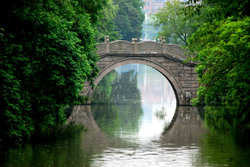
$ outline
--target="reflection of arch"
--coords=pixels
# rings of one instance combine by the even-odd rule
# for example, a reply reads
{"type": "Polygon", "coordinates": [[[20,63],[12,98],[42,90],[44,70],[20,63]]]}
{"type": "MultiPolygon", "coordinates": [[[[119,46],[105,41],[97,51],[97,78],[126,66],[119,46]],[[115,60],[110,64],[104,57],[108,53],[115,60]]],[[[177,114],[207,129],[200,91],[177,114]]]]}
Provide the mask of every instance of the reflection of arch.
{"type": "MultiPolygon", "coordinates": [[[[111,63],[101,70],[101,71],[96,79],[95,78],[94,84],[96,85],[100,82],[103,77],[116,68],[123,65],[130,64],[134,63],[147,65],[154,68],[155,69],[164,75],[168,80],[172,86],[173,90],[174,90],[177,101],[177,104],[183,104],[183,93],[184,93],[181,85],[177,78],[174,75],[170,70],[158,63],[154,61],[148,59],[137,57],[131,57],[129,58],[124,58],[117,61],[111,63]]],[[[88,90],[87,96],[90,97],[90,99],[87,103],[91,103],[91,96],[92,97],[94,90],[88,90]]]]}
{"type": "MultiPolygon", "coordinates": [[[[183,106],[177,106],[174,116],[170,124],[164,131],[162,135],[160,140],[163,145],[171,143],[176,145],[174,146],[186,146],[191,145],[195,143],[199,143],[201,141],[203,134],[209,132],[205,127],[204,122],[201,118],[197,110],[197,107],[183,106]]],[[[109,146],[110,138],[107,137],[98,126],[95,121],[91,111],[91,105],[75,105],[72,111],[70,116],[67,120],[66,125],[69,125],[70,123],[74,123],[82,125],[88,129],[88,133],[85,135],[84,140],[92,143],[94,142],[98,142],[97,145],[100,141],[104,144],[101,146],[106,148],[109,146]],[[96,138],[99,140],[92,140],[96,138]]],[[[89,149],[88,145],[84,146],[89,149]]],[[[90,146],[95,146],[94,144],[90,146]]]]}
{"type": "Polygon", "coordinates": [[[205,127],[204,122],[201,118],[197,110],[197,107],[183,106],[178,106],[176,109],[175,114],[169,126],[166,128],[164,133],[162,137],[162,142],[163,144],[168,143],[173,143],[177,146],[190,145],[194,143],[198,143],[201,139],[203,134],[208,132],[208,131],[205,127]]]}

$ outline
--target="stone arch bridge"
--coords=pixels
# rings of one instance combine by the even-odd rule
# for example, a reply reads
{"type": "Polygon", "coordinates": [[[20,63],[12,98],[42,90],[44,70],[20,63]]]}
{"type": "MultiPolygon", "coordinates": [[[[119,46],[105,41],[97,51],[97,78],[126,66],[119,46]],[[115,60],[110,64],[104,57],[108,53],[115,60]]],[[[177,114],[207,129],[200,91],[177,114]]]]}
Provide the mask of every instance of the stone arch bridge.
{"type": "MultiPolygon", "coordinates": [[[[190,100],[196,96],[197,89],[199,85],[197,79],[198,79],[197,74],[194,69],[196,64],[192,63],[186,63],[182,62],[188,57],[185,55],[186,51],[180,48],[180,46],[172,44],[166,44],[164,39],[159,42],[146,41],[142,42],[137,42],[137,40],[133,38],[131,42],[120,40],[109,42],[109,38],[105,36],[105,42],[99,44],[98,49],[98,54],[100,55],[100,59],[97,63],[98,67],[100,68],[100,72],[97,78],[95,78],[94,83],[96,85],[100,82],[102,78],[114,69],[118,67],[126,64],[137,63],[147,65],[153,67],[165,76],[171,84],[176,96],[178,106],[179,105],[190,105],[190,100]]],[[[91,104],[91,98],[94,91],[89,83],[85,83],[84,89],[79,95],[84,95],[89,97],[89,101],[86,103],[91,104]]]]}

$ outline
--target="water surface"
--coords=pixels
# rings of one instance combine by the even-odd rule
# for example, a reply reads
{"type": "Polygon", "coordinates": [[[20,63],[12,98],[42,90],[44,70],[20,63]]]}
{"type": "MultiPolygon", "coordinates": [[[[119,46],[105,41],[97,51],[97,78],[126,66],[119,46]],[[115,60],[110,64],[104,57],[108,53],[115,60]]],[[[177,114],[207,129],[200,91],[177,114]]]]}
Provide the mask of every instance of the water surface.
{"type": "Polygon", "coordinates": [[[175,95],[170,83],[161,73],[150,67],[138,64],[129,64],[116,69],[103,78],[101,82],[97,85],[93,98],[93,105],[81,105],[75,106],[67,122],[74,122],[85,125],[88,131],[77,134],[74,137],[54,142],[45,141],[39,144],[28,144],[16,149],[10,149],[6,155],[1,158],[0,166],[12,167],[28,167],[39,166],[46,167],[50,166],[55,167],[167,167],[198,167],[202,166],[207,167],[225,166],[234,167],[247,167],[250,163],[250,154],[249,147],[237,144],[229,134],[225,134],[210,132],[205,126],[201,116],[203,112],[195,107],[177,107],[176,102],[175,95]]]}

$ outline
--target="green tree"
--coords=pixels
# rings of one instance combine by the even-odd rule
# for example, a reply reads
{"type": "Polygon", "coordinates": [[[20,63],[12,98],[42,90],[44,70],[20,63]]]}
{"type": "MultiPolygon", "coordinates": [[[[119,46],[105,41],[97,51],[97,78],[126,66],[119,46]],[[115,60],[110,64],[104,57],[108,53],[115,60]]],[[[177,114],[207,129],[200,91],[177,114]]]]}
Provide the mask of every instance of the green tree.
{"type": "Polygon", "coordinates": [[[227,109],[216,112],[212,109],[207,110],[206,117],[206,122],[216,128],[225,127],[228,129],[228,125],[235,130],[241,127],[245,127],[249,126],[249,115],[250,93],[250,89],[249,85],[250,81],[250,61],[249,57],[250,49],[249,35],[250,25],[250,19],[248,14],[249,2],[241,0],[231,1],[222,0],[222,1],[207,0],[202,2],[203,4],[202,8],[208,8],[209,15],[215,19],[211,20],[207,20],[193,35],[188,41],[190,51],[196,54],[193,60],[198,62],[196,70],[198,73],[200,86],[198,90],[197,98],[193,100],[194,104],[203,101],[208,105],[221,105],[238,106],[238,110],[234,110],[234,114],[227,109]],[[220,125],[222,121],[228,123],[224,126],[220,125]]]}
{"type": "Polygon", "coordinates": [[[248,56],[249,50],[249,24],[250,18],[248,17],[238,21],[231,18],[219,21],[214,21],[213,24],[208,23],[203,25],[201,29],[198,30],[190,40],[190,48],[199,52],[194,58],[196,61],[200,61],[196,70],[199,76],[199,81],[202,86],[199,89],[198,98],[204,97],[206,104],[230,104],[238,102],[242,102],[246,103],[250,101],[248,84],[250,80],[248,71],[250,63],[248,56]]]}
{"type": "Polygon", "coordinates": [[[96,38],[97,42],[103,42],[106,35],[108,35],[111,42],[112,41],[117,40],[121,38],[122,38],[120,33],[117,27],[117,25],[115,25],[115,21],[114,23],[117,14],[118,6],[119,5],[114,5],[113,0],[108,0],[107,4],[102,11],[101,15],[99,16],[99,20],[96,27],[97,27],[97,33],[98,31],[96,38]]]}
{"type": "Polygon", "coordinates": [[[113,83],[115,82],[118,75],[118,73],[114,70],[113,70],[104,77],[98,84],[95,89],[93,96],[92,103],[96,103],[100,104],[104,103],[112,103],[112,101],[113,99],[111,98],[112,88],[113,83]]]}
{"type": "Polygon", "coordinates": [[[49,0],[44,1],[40,0],[18,0],[10,1],[4,0],[1,5],[0,14],[1,19],[0,26],[0,80],[1,84],[0,95],[1,106],[0,119],[1,123],[0,134],[0,139],[1,143],[7,142],[12,143],[16,141],[22,142],[23,139],[27,139],[33,134],[48,130],[64,123],[65,119],[64,113],[62,109],[65,105],[74,103],[83,87],[84,82],[89,79],[90,83],[99,71],[95,62],[99,59],[95,52],[95,26],[98,22],[98,15],[107,1],[99,0],[92,1],[86,0],[57,1],[49,0]]]}
{"type": "Polygon", "coordinates": [[[199,24],[198,19],[198,15],[194,15],[193,17],[188,17],[184,14],[183,9],[186,13],[189,10],[184,10],[185,6],[186,5],[182,4],[179,0],[175,0],[173,1],[167,1],[165,6],[157,13],[153,16],[154,20],[154,26],[160,29],[160,32],[158,32],[158,36],[165,36],[166,38],[166,42],[169,43],[177,44],[183,46],[187,46],[188,42],[187,41],[188,37],[189,37],[194,33],[197,28],[199,24]]]}
{"type": "Polygon", "coordinates": [[[144,15],[141,9],[143,6],[143,5],[142,1],[138,0],[114,0],[114,3],[118,5],[118,11],[115,20],[115,24],[116,24],[118,28],[117,31],[119,31],[121,33],[123,41],[124,40],[132,41],[132,38],[136,38],[140,39],[142,34],[142,24],[144,19],[144,15]]]}
{"type": "Polygon", "coordinates": [[[122,72],[120,77],[112,84],[112,91],[111,96],[114,104],[132,104],[137,102],[137,103],[141,101],[141,98],[139,89],[137,87],[137,73],[133,70],[131,70],[127,72],[122,72]]]}

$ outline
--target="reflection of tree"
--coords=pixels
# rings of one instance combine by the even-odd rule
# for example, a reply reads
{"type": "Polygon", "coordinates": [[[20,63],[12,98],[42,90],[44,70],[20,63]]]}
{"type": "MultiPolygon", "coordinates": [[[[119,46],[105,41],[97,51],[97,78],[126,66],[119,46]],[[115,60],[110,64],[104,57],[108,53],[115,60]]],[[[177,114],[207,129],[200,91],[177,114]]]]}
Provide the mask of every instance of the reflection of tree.
{"type": "Polygon", "coordinates": [[[117,71],[113,70],[107,75],[103,78],[97,86],[93,95],[92,103],[103,103],[124,104],[129,104],[139,102],[141,101],[140,91],[137,87],[137,73],[134,72],[134,70],[129,70],[131,71],[120,73],[122,74],[118,77],[117,71]]]}
{"type": "Polygon", "coordinates": [[[92,112],[95,120],[99,127],[105,132],[111,135],[114,135],[122,129],[124,131],[128,130],[129,131],[137,131],[140,118],[143,112],[141,105],[142,104],[135,104],[115,105],[109,104],[101,105],[95,104],[97,105],[92,105],[92,112]]]}
{"type": "Polygon", "coordinates": [[[116,79],[118,75],[116,71],[114,70],[113,70],[103,78],[97,86],[93,95],[92,103],[109,103],[113,100],[110,97],[110,96],[112,92],[112,84],[116,79]]]}
{"type": "Polygon", "coordinates": [[[121,105],[117,106],[119,111],[120,123],[120,129],[126,130],[125,131],[130,129],[130,131],[136,131],[137,133],[138,129],[139,121],[143,113],[142,106],[141,108],[141,104],[133,104],[129,105],[121,105]]]}
{"type": "Polygon", "coordinates": [[[104,104],[106,105],[95,104],[97,105],[92,105],[91,110],[94,118],[98,126],[105,132],[111,134],[113,134],[113,132],[118,131],[120,124],[119,111],[116,106],[110,105],[104,104]]]}
{"type": "Polygon", "coordinates": [[[27,144],[17,149],[13,149],[9,150],[8,157],[7,161],[5,162],[0,161],[0,166],[17,166],[15,167],[22,166],[28,167],[41,166],[58,166],[62,167],[71,166],[79,166],[79,164],[86,167],[90,167],[92,162],[91,159],[93,158],[94,150],[84,149],[81,146],[83,136],[84,135],[80,134],[75,136],[64,141],[58,141],[54,143],[47,144],[38,143],[40,144],[27,144]]]}
{"type": "Polygon", "coordinates": [[[113,100],[113,103],[118,104],[125,104],[123,103],[129,104],[133,103],[140,102],[141,98],[139,89],[137,87],[137,73],[134,72],[134,70],[130,70],[130,71],[122,73],[120,77],[118,78],[117,78],[116,82],[113,83],[112,88],[113,88],[112,91],[111,96],[113,100]]]}
{"type": "Polygon", "coordinates": [[[107,133],[115,135],[120,129],[124,130],[129,129],[133,131],[138,129],[138,123],[143,111],[140,103],[141,99],[140,92],[137,86],[137,73],[134,72],[134,70],[129,70],[131,71],[121,73],[119,76],[115,70],[111,72],[103,78],[96,88],[93,97],[93,102],[98,104],[92,105],[92,111],[94,118],[101,129],[107,133]],[[99,105],[104,103],[106,105],[99,105]]]}
{"type": "Polygon", "coordinates": [[[238,167],[245,166],[249,166],[249,151],[244,145],[240,145],[236,143],[234,138],[231,134],[212,131],[212,132],[204,134],[200,146],[199,153],[197,154],[194,162],[195,166],[231,166],[235,167],[240,166],[238,167]]]}
{"type": "Polygon", "coordinates": [[[250,121],[250,117],[248,116],[249,110],[250,112],[249,106],[240,105],[238,106],[206,106],[205,109],[205,122],[208,126],[210,128],[215,130],[226,131],[232,132],[235,136],[237,140],[244,140],[249,143],[250,121]]]}

